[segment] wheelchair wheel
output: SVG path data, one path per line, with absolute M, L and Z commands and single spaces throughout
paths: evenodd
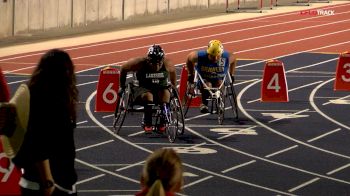
M 192 99 L 194 96 L 194 94 L 193 93 L 189 93 L 189 92 L 193 92 L 194 87 L 193 87 L 188 84 L 186 90 L 186 92 L 184 96 L 182 104 L 183 110 L 183 114 L 184 118 L 186 116 L 190 106 Z
M 116 133 L 119 134 L 119 132 L 124 122 L 126 115 L 128 107 L 130 96 L 130 85 L 128 85 L 128 87 L 121 97 L 118 97 L 117 105 L 116 108 L 114 116 L 115 118 L 114 120 L 113 127 Z
M 177 130 L 177 134 L 182 135 L 183 135 L 185 127 L 185 125 L 183 111 L 181 103 L 179 99 L 179 95 L 177 89 L 174 87 L 172 87 L 172 97 L 170 101 L 170 108 L 172 113 L 175 117 Z
M 222 95 L 216 99 L 216 103 L 218 118 L 218 122 L 221 126 L 222 125 L 224 120 L 225 104 L 225 98 L 222 92 L 220 94 Z
M 237 120 L 238 120 L 238 111 L 236 95 L 233 84 L 229 84 L 226 88 L 226 96 L 228 97 L 230 105 L 231 105 L 231 108 L 233 113 L 233 117 Z
M 159 118 L 165 118 L 166 120 L 166 133 L 170 142 L 173 143 L 176 139 L 177 133 L 177 129 L 176 114 L 172 111 L 171 106 L 166 106 L 165 111 L 163 111 L 161 115 L 165 115 L 164 116 Z

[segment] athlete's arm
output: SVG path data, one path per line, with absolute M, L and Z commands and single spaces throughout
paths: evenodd
M 41 186 L 44 192 L 44 195 L 47 196 L 51 195 L 53 192 L 55 188 L 54 184 L 54 180 L 51 171 L 49 161 L 49 159 L 47 159 L 42 161 L 36 162 L 36 166 L 38 169 L 41 180 Z
M 175 88 L 176 86 L 176 73 L 175 66 L 167 59 L 164 60 L 164 65 L 166 68 L 166 69 L 169 73 L 169 75 L 171 83 Z
M 194 51 L 190 53 L 189 54 L 187 58 L 186 65 L 188 72 L 189 79 L 193 79 L 194 75 L 194 67 L 198 61 L 198 56 L 197 51 Z M 192 82 L 194 81 L 189 81 Z
M 125 88 L 125 84 L 127 75 L 128 72 L 132 71 L 134 72 L 138 70 L 141 66 L 141 62 L 142 62 L 144 58 L 142 57 L 135 57 L 137 58 L 132 58 L 130 59 L 121 66 L 120 73 L 120 79 L 119 84 L 121 88 Z
M 234 53 L 230 53 L 229 62 L 230 60 L 230 65 L 229 72 L 232 77 L 235 73 L 237 61 L 236 55 Z

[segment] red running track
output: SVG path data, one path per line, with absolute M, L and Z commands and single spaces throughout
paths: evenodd
M 64 48 L 69 52 L 73 59 L 78 71 L 94 68 L 98 66 L 110 64 L 118 64 L 132 57 L 145 54 L 146 49 L 154 43 L 161 44 L 168 56 L 176 65 L 184 62 L 188 53 L 193 50 L 205 48 L 209 40 L 214 39 L 218 39 L 222 41 L 226 49 L 234 52 L 239 59 L 257 59 L 262 60 L 274 58 L 301 52 L 309 52 L 338 53 L 350 50 L 350 3 L 322 7 L 322 9 L 329 10 L 333 10 L 335 14 L 328 16 L 322 16 L 306 14 L 302 14 L 298 11 L 243 20 L 207 25 L 191 28 L 148 35 L 108 41 L 97 43 Z M 34 66 L 43 53 L 43 51 L 29 53 L 16 55 L 0 58 L 0 65 L 5 73 L 30 74 Z

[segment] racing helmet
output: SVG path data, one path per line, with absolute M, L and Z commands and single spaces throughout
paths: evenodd
M 165 54 L 163 49 L 158 45 L 155 44 L 150 47 L 149 48 L 147 54 L 147 55 L 151 62 L 161 62 L 159 61 L 163 60 Z
M 208 45 L 207 52 L 208 54 L 213 56 L 217 56 L 222 54 L 224 49 L 222 43 L 218 40 L 211 40 Z

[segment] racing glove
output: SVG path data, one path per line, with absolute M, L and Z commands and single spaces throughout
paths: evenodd
M 124 94 L 125 90 L 125 86 L 121 86 L 120 88 L 119 86 L 118 95 L 120 97 Z
M 188 74 L 188 83 L 193 84 L 194 82 L 194 75 L 192 74 Z

